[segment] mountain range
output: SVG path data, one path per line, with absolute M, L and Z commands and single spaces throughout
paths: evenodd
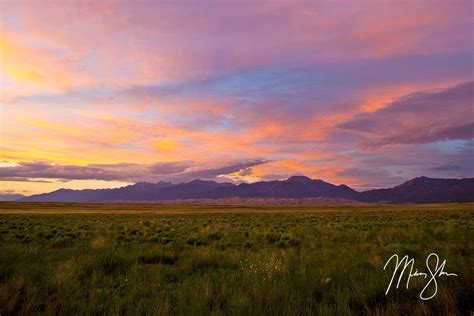
M 226 183 L 218 183 L 213 181 L 195 180 L 185 183 L 174 184 L 170 182 L 147 183 L 143 182 L 115 189 L 94 189 L 78 190 L 62 189 L 49 193 L 34 195 L 21 198 L 17 201 L 32 202 L 110 202 L 114 201 L 133 202 L 152 202 L 198 200 L 213 200 L 234 198 L 251 199 L 298 199 L 319 198 L 340 199 L 368 203 L 437 203 L 460 202 L 474 202 L 474 178 L 454 179 L 438 179 L 423 177 L 417 177 L 402 184 L 391 188 L 370 190 L 359 192 L 345 185 L 336 185 L 320 180 L 314 180 L 304 176 L 293 176 L 286 180 L 238 184 Z
M 25 195 L 19 194 L 1 193 L 0 194 L 0 201 L 15 201 L 25 197 Z

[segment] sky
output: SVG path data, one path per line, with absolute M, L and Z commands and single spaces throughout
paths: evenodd
M 239 183 L 285 179 L 293 175 L 303 175 L 337 184 L 343 183 L 359 190 L 393 186 L 417 176 L 456 178 L 474 177 L 474 5 L 472 1 L 391 1 L 379 0 L 343 1 L 80 1 L 6 1 L 0 1 L 0 193 L 36 194 L 63 188 L 79 189 L 117 187 L 138 182 L 185 182 L 196 178 Z

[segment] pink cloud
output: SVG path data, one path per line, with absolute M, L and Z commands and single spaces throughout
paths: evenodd
M 383 108 L 371 113 L 358 114 L 352 119 L 339 124 L 340 128 L 356 132 L 364 144 L 371 146 L 381 146 L 389 144 L 412 143 L 427 143 L 444 140 L 463 139 L 468 140 L 474 138 L 474 117 L 468 114 L 470 110 L 472 115 L 472 106 L 474 98 L 474 82 L 467 82 L 443 89 L 415 92 L 400 98 Z
M 463 2 L 448 4 L 441 2 L 402 3 L 389 1 L 379 5 L 367 1 L 349 5 L 336 2 L 323 2 L 316 5 L 273 2 L 260 6 L 245 4 L 229 4 L 208 6 L 147 3 L 101 2 L 50 4 L 31 3 L 8 4 L 4 13 L 3 32 L 15 40 L 30 57 L 43 55 L 39 72 L 50 85 L 56 83 L 58 89 L 85 87 L 117 87 L 174 82 L 215 76 L 223 73 L 273 64 L 329 62 L 449 51 L 454 49 L 470 48 L 465 38 L 457 32 L 458 28 L 473 25 Z

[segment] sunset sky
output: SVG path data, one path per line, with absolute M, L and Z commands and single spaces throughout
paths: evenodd
M 116 187 L 141 181 L 189 181 L 196 178 L 240 182 L 281 179 L 300 174 L 337 184 L 344 183 L 356 189 L 393 186 L 416 176 L 454 178 L 474 176 L 474 64 L 473 1 L 259 1 L 136 1 L 128 3 L 124 1 L 8 1 L 0 1 L 0 193 L 34 194 L 64 188 Z

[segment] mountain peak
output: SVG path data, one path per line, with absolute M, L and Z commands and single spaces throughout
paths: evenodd
M 290 182 L 294 182 L 305 183 L 309 183 L 313 181 L 313 180 L 305 176 L 292 176 L 285 181 Z
M 399 185 L 398 187 L 404 187 L 416 185 L 422 184 L 434 179 L 430 178 L 429 178 L 425 176 L 420 176 L 409 180 Z
M 432 179 L 433 178 L 429 178 L 425 176 L 420 176 L 413 178 L 412 181 L 423 181 Z

